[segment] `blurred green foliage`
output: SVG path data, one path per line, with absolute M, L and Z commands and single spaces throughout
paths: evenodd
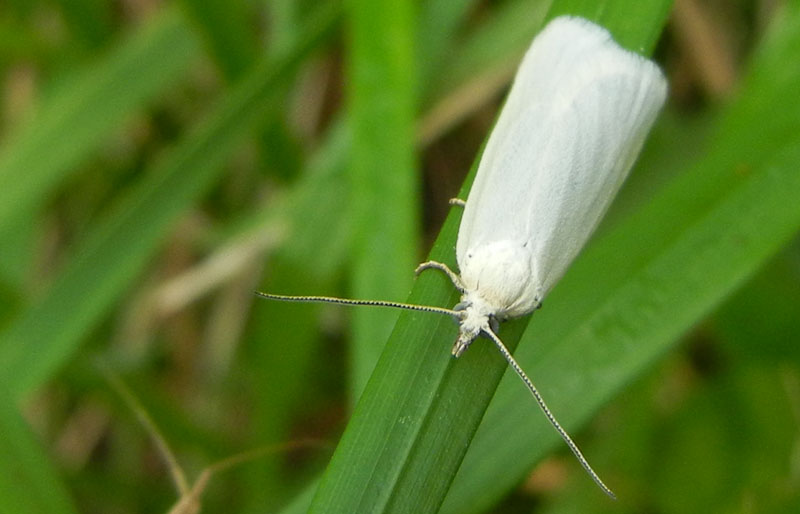
M 800 7 L 799 2 L 623 0 L 394 1 L 388 0 L 240 2 L 183 0 L 172 3 L 55 0 L 48 2 L 5 2 L 0 10 L 0 420 L 0 513 L 165 512 L 179 500 L 152 438 L 92 364 L 98 357 L 125 380 L 192 479 L 213 462 L 262 446 L 320 437 L 339 447 L 286 450 L 214 476 L 202 499 L 205 512 L 552 512 L 797 512 L 800 507 L 800 358 L 800 201 L 800 66 Z M 544 21 L 563 13 L 582 15 L 607 26 L 624 46 L 656 57 L 671 81 L 671 98 L 627 184 L 592 242 L 535 316 L 507 324 L 501 332 L 561 420 L 620 499 L 608 502 L 583 473 L 490 345 L 478 343 L 457 362 L 448 357 L 456 327 L 438 316 L 256 302 L 251 291 L 383 297 L 451 307 L 457 297 L 445 278 L 427 274 L 414 281 L 412 269 L 436 233 L 430 256 L 451 264 L 459 214 L 445 210 L 448 197 L 466 195 L 481 142 L 486 138 L 518 59 Z

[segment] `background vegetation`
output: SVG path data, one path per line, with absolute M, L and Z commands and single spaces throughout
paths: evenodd
M 144 411 L 158 427 L 191 481 L 212 463 L 251 449 L 264 449 L 250 461 L 213 476 L 201 501 L 206 512 L 635 512 L 797 512 L 800 504 L 800 247 L 796 238 L 800 222 L 800 2 L 756 0 L 538 1 L 399 0 L 297 1 L 10 0 L 0 3 L 0 435 L 0 513 L 131 513 L 168 511 L 179 499 L 155 439 L 136 418 Z M 252 290 L 404 300 L 449 307 L 458 299 L 445 278 L 432 273 L 413 280 L 412 267 L 428 255 L 453 264 L 458 212 L 448 212 L 447 198 L 466 195 L 476 160 L 521 54 L 546 20 L 563 13 L 582 15 L 607 26 L 624 46 L 656 58 L 670 80 L 671 96 L 637 166 L 596 237 L 534 316 L 506 324 L 501 331 L 554 410 L 620 500 L 612 503 L 587 478 L 493 348 L 481 340 L 458 361 L 448 358 L 456 327 L 439 316 L 256 301 Z M 139 411 L 125 401 L 125 387 L 142 404 Z

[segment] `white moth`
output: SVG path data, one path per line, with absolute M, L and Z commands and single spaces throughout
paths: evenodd
M 536 309 L 579 252 L 606 211 L 633 164 L 666 97 L 667 84 L 656 64 L 617 45 L 607 30 L 579 17 L 559 17 L 550 22 L 532 43 L 521 64 L 504 107 L 484 151 L 472 189 L 464 206 L 456 249 L 460 276 L 442 263 L 431 261 L 419 265 L 417 272 L 433 268 L 445 272 L 463 296 L 454 310 L 391 302 L 307 296 L 292 297 L 257 293 L 266 298 L 295 301 L 323 301 L 348 304 L 386 306 L 448 314 L 459 320 L 459 334 L 451 353 L 458 358 L 480 333 L 490 338 L 532 393 L 545 414 L 591 477 L 609 496 L 614 497 L 549 410 L 540 394 L 495 333 L 497 322 L 527 314 Z

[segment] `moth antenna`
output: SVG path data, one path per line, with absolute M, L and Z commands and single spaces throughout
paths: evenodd
M 395 308 L 415 311 L 428 312 L 448 315 L 456 318 L 460 318 L 460 313 L 454 310 L 440 307 L 411 304 L 399 302 L 376 300 L 362 300 L 323 296 L 300 296 L 280 295 L 267 293 L 256 291 L 255 294 L 262 298 L 281 301 L 312 303 L 328 303 L 344 305 L 369 306 Z
M 566 431 L 557 420 L 545 402 L 543 398 L 535 386 L 517 362 L 505 345 L 493 331 L 487 327 L 482 330 L 489 336 L 495 344 L 504 358 L 525 384 L 533 396 L 546 417 L 551 424 L 564 441 L 581 465 L 596 484 L 611 498 L 617 500 L 616 496 L 593 469 L 579 448 Z

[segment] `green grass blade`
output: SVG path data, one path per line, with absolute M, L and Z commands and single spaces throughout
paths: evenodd
M 243 2 L 230 2 L 223 0 L 183 0 L 179 3 L 187 13 L 191 21 L 199 30 L 207 47 L 227 78 L 240 77 L 256 59 L 259 44 L 254 32 L 254 26 L 249 22 L 252 15 L 248 10 L 253 7 Z
M 177 79 L 199 55 L 199 44 L 175 10 L 167 10 L 104 59 L 88 66 L 51 95 L 39 106 L 37 114 L 5 144 L 0 155 L 0 230 L 19 222 L 19 216 L 28 214 L 48 199 L 56 187 L 70 176 L 87 157 L 128 117 L 139 110 L 155 95 Z
M 119 206 L 83 243 L 44 299 L 24 313 L 19 320 L 0 335 L 0 374 L 14 393 L 23 394 L 41 384 L 76 350 L 83 338 L 141 270 L 175 220 L 193 204 L 221 174 L 224 162 L 258 123 L 279 107 L 279 99 L 273 96 L 290 79 L 304 57 L 310 53 L 332 26 L 336 13 L 327 9 L 309 28 L 303 40 L 280 62 L 264 61 L 244 78 L 206 122 L 190 135 L 146 175 Z
M 560 320 L 571 319 L 574 328 L 558 341 L 539 330 L 523 348 L 531 348 L 535 344 L 540 354 L 531 356 L 532 351 L 519 352 L 518 358 L 536 379 L 552 407 L 566 427 L 579 427 L 608 399 L 648 368 L 689 328 L 787 242 L 800 226 L 800 211 L 795 204 L 788 208 L 788 199 L 800 193 L 800 185 L 791 163 L 800 156 L 800 147 L 789 149 L 755 171 L 754 176 L 735 190 L 708 214 L 686 229 L 681 237 L 630 278 L 622 282 L 617 290 L 586 317 L 576 317 L 562 298 L 549 303 L 561 309 Z M 521 479 L 534 464 L 560 443 L 549 426 L 523 406 L 532 402 L 519 391 L 519 385 L 510 376 L 508 383 L 502 385 L 481 429 L 478 433 L 443 512 L 480 512 Z M 628 246 L 633 246 L 637 240 L 632 236 Z M 741 220 L 742 213 L 749 216 L 746 222 Z
M 548 18 L 553 18 L 560 15 L 571 15 L 578 14 L 601 24 L 610 30 L 620 44 L 646 55 L 651 53 L 660 35 L 663 24 L 666 20 L 672 7 L 672 1 L 652 0 L 633 2 L 626 0 L 609 0 L 602 2 L 592 2 L 585 0 L 564 0 L 554 3 L 548 14 Z M 653 19 L 662 21 L 655 24 L 639 23 L 643 19 Z
M 428 314 L 404 313 L 400 318 L 324 476 L 311 508 L 311 512 L 436 512 L 440 506 L 505 368 L 504 362 L 489 345 L 476 345 L 457 361 L 448 356 L 456 331 L 451 320 Z M 451 306 L 458 299 L 451 284 L 439 274 L 426 274 L 417 280 L 409 300 L 413 303 Z M 453 249 L 459 213 L 451 213 L 429 258 L 454 265 Z M 521 319 L 508 324 L 503 331 L 503 339 L 513 349 L 528 320 Z M 663 20 L 654 16 L 650 22 L 645 17 L 639 22 L 660 25 Z
M 418 235 L 417 175 L 414 158 L 415 71 L 413 44 L 412 4 L 404 0 L 358 0 L 350 3 L 349 86 L 349 106 L 352 131 L 352 163 L 349 176 L 351 188 L 350 201 L 356 222 L 354 229 L 354 256 L 351 273 L 352 296 L 358 298 L 380 298 L 400 300 L 407 296 L 413 276 L 409 273 L 417 262 L 416 242 Z M 383 345 L 397 318 L 396 310 L 361 309 L 352 312 L 352 369 L 351 392 L 354 401 L 358 398 L 383 349 Z
M 78 512 L 58 476 L 47 457 L 17 410 L 16 404 L 7 393 L 1 393 L 0 398 L 0 472 L 0 505 L 3 511 L 16 514 L 69 514 Z
M 785 252 L 772 262 L 744 288 L 738 291 L 714 316 L 714 326 L 728 344 L 738 349 L 746 360 L 778 363 L 788 358 L 800 360 L 795 339 L 785 335 L 800 333 L 800 319 L 797 315 L 797 307 L 800 303 L 800 287 L 798 287 L 798 259 L 800 255 L 800 247 L 796 242 L 790 251 Z
M 418 71 L 420 78 L 419 85 L 421 91 L 425 89 L 430 80 L 441 72 L 441 66 L 445 64 L 449 57 L 448 52 L 456 47 L 456 34 L 477 0 L 428 0 L 420 6 L 419 20 L 417 34 L 416 59 Z
M 434 74 L 424 77 L 430 81 L 426 88 L 427 94 L 423 99 L 426 103 L 443 98 L 447 98 L 448 94 L 474 82 L 497 76 L 510 78 L 535 33 L 542 24 L 551 2 L 538 0 L 511 0 L 500 5 L 491 17 L 451 48 L 450 53 Z
M 325 141 L 307 166 L 305 171 L 280 206 L 269 206 L 280 216 L 285 217 L 289 236 L 284 244 L 269 258 L 260 289 L 272 292 L 314 291 L 323 294 L 336 294 L 335 281 L 344 265 L 351 243 L 351 220 L 343 213 L 342 200 L 348 193 L 346 174 L 350 137 L 345 123 L 338 119 L 329 130 Z M 246 343 L 248 350 L 247 362 L 255 371 L 252 386 L 259 393 L 250 417 L 254 433 L 258 434 L 259 440 L 280 441 L 291 439 L 299 404 L 307 400 L 310 376 L 315 374 L 314 362 L 324 353 L 318 334 L 319 305 L 255 300 Z M 279 462 L 268 461 L 254 469 L 248 480 L 248 504 L 258 511 L 268 508 L 285 495 L 288 486 L 285 482 L 285 471 Z

